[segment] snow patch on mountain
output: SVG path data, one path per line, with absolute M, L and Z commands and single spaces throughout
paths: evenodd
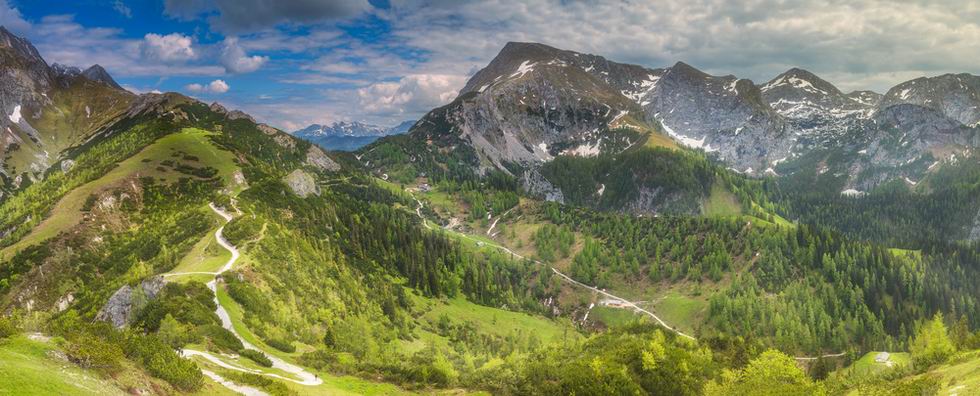
M 12 123 L 16 124 L 20 123 L 21 119 L 22 119 L 21 110 L 21 105 L 16 105 L 13 110 L 13 111 L 8 117 Z

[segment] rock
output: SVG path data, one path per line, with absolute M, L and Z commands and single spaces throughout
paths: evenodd
M 65 159 L 67 160 L 62 161 L 60 165 L 60 167 L 63 173 L 67 173 L 68 171 L 72 169 L 75 164 L 75 161 L 70 159 Z
M 61 312 L 66 310 L 74 300 L 74 294 L 70 293 L 60 299 L 56 303 L 57 312 Z
M 128 326 L 134 314 L 148 302 L 156 297 L 165 284 L 164 280 L 162 276 L 154 276 L 141 282 L 138 290 L 128 285 L 122 286 L 112 295 L 96 316 L 96 320 L 105 321 L 110 323 L 117 328 L 122 328 Z
M 313 176 L 300 169 L 295 170 L 285 177 L 285 182 L 295 194 L 303 198 L 305 198 L 312 194 L 319 196 L 320 191 Z
M 326 171 L 331 171 L 331 172 L 340 170 L 340 166 L 334 161 L 321 149 L 315 145 L 311 145 L 306 154 L 306 163 L 310 165 Z

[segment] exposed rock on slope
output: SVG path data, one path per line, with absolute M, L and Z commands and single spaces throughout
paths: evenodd
M 320 195 L 320 191 L 314 179 L 311 175 L 300 169 L 296 169 L 285 177 L 285 182 L 294 193 L 302 198 L 306 198 L 310 195 Z
M 97 320 L 109 322 L 116 328 L 122 328 L 127 326 L 133 318 L 133 315 L 148 302 L 155 298 L 158 293 L 162 290 L 165 284 L 162 276 L 156 276 L 145 280 L 139 284 L 136 288 L 126 285 L 119 288 L 96 315 Z

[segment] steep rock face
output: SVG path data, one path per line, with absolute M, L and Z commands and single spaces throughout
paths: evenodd
M 119 87 L 102 67 L 97 65 L 83 71 L 78 68 L 55 64 L 49 67 L 30 43 L 0 27 L 0 109 L 3 113 L 0 119 L 0 190 L 18 189 L 24 180 L 36 180 L 49 168 L 61 162 L 65 150 L 83 143 L 112 121 L 122 115 L 135 96 Z
M 657 82 L 645 109 L 648 114 L 660 121 L 669 134 L 686 146 L 704 149 L 709 152 L 717 152 L 718 156 L 739 171 L 751 173 L 759 172 L 776 159 L 785 157 L 791 149 L 791 135 L 784 120 L 765 103 L 758 88 L 751 81 L 730 76 L 711 76 L 680 61 L 668 70 Z
M 96 320 L 108 322 L 117 328 L 122 328 L 128 326 L 132 319 L 134 314 L 148 302 L 154 299 L 163 288 L 165 284 L 162 276 L 156 276 L 147 279 L 140 283 L 136 288 L 126 285 L 119 288 L 109 299 L 96 315 Z
M 478 154 L 481 169 L 495 168 L 508 171 L 507 163 L 533 167 L 564 152 L 574 155 L 597 155 L 603 145 L 604 134 L 612 128 L 650 129 L 639 106 L 608 82 L 627 85 L 625 78 L 600 69 L 623 69 L 636 73 L 643 68 L 618 65 L 598 57 L 586 56 L 537 44 L 509 43 L 487 68 L 479 72 L 469 81 L 455 101 L 428 114 L 413 127 L 411 134 L 426 141 L 441 143 L 446 146 L 462 141 L 472 146 Z
M 967 126 L 980 126 L 980 76 L 964 74 L 948 74 L 928 78 L 924 77 L 905 82 L 892 88 L 886 93 L 881 102 L 880 107 L 885 108 L 899 104 L 912 104 L 933 109 L 938 111 L 947 117 Z
M 5 115 L 12 115 L 16 107 L 20 106 L 19 115 L 31 115 L 51 100 L 46 97 L 53 84 L 53 77 L 47 64 L 41 57 L 37 50 L 25 39 L 16 36 L 0 25 L 0 72 L 0 107 Z M 9 121 L 6 125 L 19 123 L 13 120 L 2 120 L 0 122 Z
M 306 162 L 310 165 L 325 171 L 331 171 L 331 172 L 340 170 L 340 166 L 323 152 L 323 150 L 315 146 L 310 146 L 306 154 Z

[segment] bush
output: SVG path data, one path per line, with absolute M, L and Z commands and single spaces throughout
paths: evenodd
M 203 384 L 203 375 L 198 367 L 193 361 L 182 358 L 168 345 L 155 336 L 135 333 L 129 333 L 125 341 L 125 348 L 127 356 L 142 363 L 149 373 L 154 376 L 162 379 L 181 390 L 188 391 L 198 390 Z
M 18 330 L 10 318 L 0 318 L 0 339 L 7 338 L 16 334 Z
M 200 326 L 201 335 L 210 339 L 212 344 L 219 349 L 228 351 L 237 352 L 241 351 L 243 348 L 241 341 L 232 333 L 228 330 L 222 327 L 215 325 Z
M 272 347 L 284 352 L 289 353 L 293 353 L 296 349 L 294 345 L 290 342 L 286 340 L 279 339 L 273 338 L 268 339 L 264 339 L 265 343 Z
M 234 382 L 261 388 L 273 396 L 284 396 L 296 394 L 290 390 L 282 382 L 274 380 L 265 376 L 254 374 L 228 371 L 224 371 L 221 375 L 226 378 Z
M 122 367 L 123 352 L 119 345 L 114 344 L 92 335 L 88 334 L 80 334 L 70 340 L 65 350 L 68 359 L 82 368 L 91 369 L 95 369 L 112 374 L 118 372 Z
M 252 360 L 258 364 L 265 367 L 272 367 L 272 363 L 271 359 L 263 353 L 259 351 L 251 349 L 244 349 L 239 352 L 240 355 L 248 358 Z

